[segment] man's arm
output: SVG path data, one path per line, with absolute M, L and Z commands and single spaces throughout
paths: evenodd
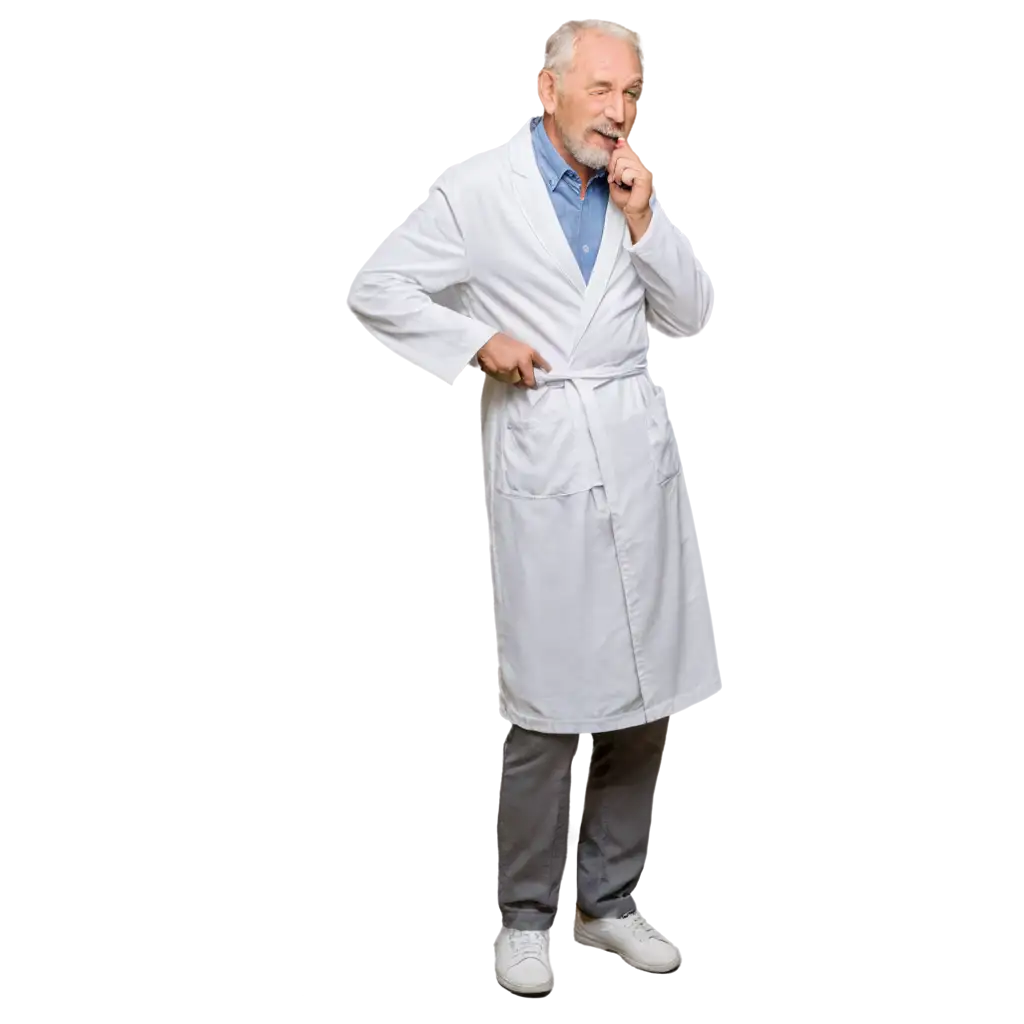
M 448 199 L 445 173 L 432 184 L 426 200 L 382 242 L 354 279 L 347 297 L 347 306 L 370 333 L 394 352 L 451 384 L 466 365 L 477 365 L 476 352 L 499 330 L 431 300 L 430 293 L 436 293 L 469 279 L 470 272 L 464 238 Z
M 654 202 L 652 196 L 650 221 L 636 242 L 626 243 L 624 247 L 644 285 L 646 293 L 646 319 L 656 329 L 671 337 L 690 336 L 700 331 L 708 321 L 713 307 L 714 293 L 710 278 L 694 255 L 688 239 L 669 220 L 660 202 Z

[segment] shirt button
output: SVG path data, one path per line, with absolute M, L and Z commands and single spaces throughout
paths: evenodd
M 587 245 L 583 245 L 582 249 L 584 253 L 589 253 L 589 246 Z

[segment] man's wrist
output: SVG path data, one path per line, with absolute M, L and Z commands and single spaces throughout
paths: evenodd
M 642 212 L 634 214 L 627 213 L 625 215 L 631 238 L 631 244 L 636 244 L 646 231 L 653 217 L 653 212 L 649 204 Z

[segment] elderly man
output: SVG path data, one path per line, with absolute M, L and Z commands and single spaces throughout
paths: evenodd
M 566 857 L 570 767 L 581 732 L 594 735 L 578 848 L 575 939 L 586 946 L 612 951 L 640 970 L 664 974 L 679 967 L 680 952 L 639 914 L 632 895 L 645 863 L 655 785 L 670 715 L 714 694 L 721 686 L 708 600 L 693 519 L 663 391 L 647 371 L 648 324 L 669 337 L 693 336 L 705 326 L 713 306 L 713 287 L 686 239 L 655 199 L 651 172 L 628 144 L 644 85 L 638 36 L 614 22 L 566 22 L 548 41 L 537 88 L 545 114 L 531 118 L 508 143 L 451 166 L 432 185 L 426 199 L 375 251 L 351 285 L 348 306 L 370 333 L 393 351 L 451 384 L 467 365 L 483 371 L 481 419 L 497 643 L 499 712 L 512 725 L 505 741 L 498 818 L 498 897 L 503 923 L 494 947 L 497 981 L 517 995 L 545 995 L 553 986 L 548 943 Z

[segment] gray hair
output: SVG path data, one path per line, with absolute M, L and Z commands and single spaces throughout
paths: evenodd
M 568 21 L 558 28 L 549 38 L 546 43 L 544 69 L 551 71 L 555 78 L 560 91 L 564 75 L 572 69 L 575 57 L 576 45 L 582 33 L 590 31 L 622 39 L 630 43 L 634 47 L 642 72 L 643 68 L 643 55 L 638 34 L 617 23 L 595 19 Z

